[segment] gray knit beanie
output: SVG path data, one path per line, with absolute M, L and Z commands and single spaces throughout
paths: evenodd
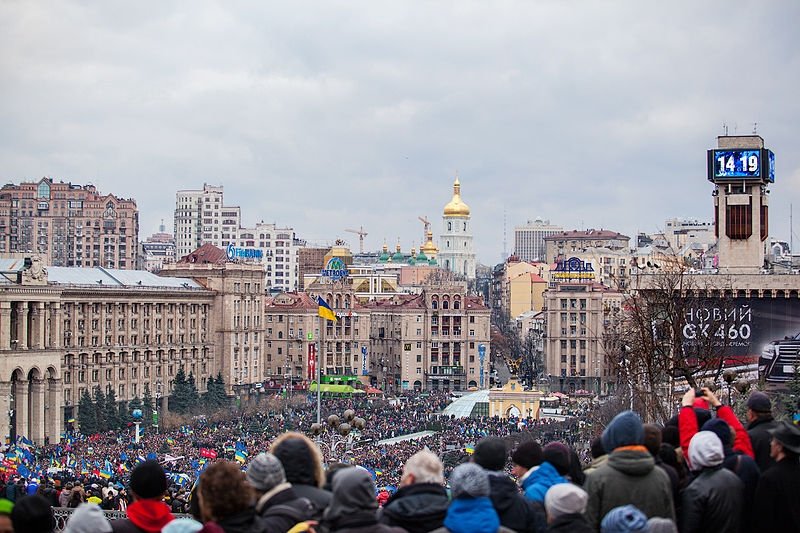
M 456 467 L 451 474 L 450 479 L 451 490 L 453 499 L 464 497 L 470 497 L 472 498 L 489 496 L 490 488 L 488 474 L 483 468 L 474 463 L 465 463 Z
M 66 533 L 111 533 L 112 529 L 111 525 L 98 505 L 90 503 L 81 503 L 75 510 L 70 518 L 64 531 Z
M 257 490 L 265 493 L 280 484 L 286 482 L 286 476 L 281 462 L 271 453 L 265 453 L 261 452 L 255 457 L 248 467 L 246 474 L 247 481 Z

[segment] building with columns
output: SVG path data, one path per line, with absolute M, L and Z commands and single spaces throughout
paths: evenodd
M 461 199 L 461 185 L 457 176 L 453 185 L 453 196 L 449 203 L 443 209 L 443 228 L 440 237 L 440 243 L 437 261 L 440 266 L 470 280 L 474 280 L 476 276 L 476 259 L 473 247 L 473 238 L 471 230 L 470 209 Z

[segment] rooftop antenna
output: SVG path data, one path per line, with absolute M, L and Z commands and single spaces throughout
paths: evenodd
M 726 122 L 723 122 L 722 127 L 723 125 L 723 128 L 724 136 L 728 136 L 728 126 Z
M 757 128 L 758 124 L 759 123 L 755 122 L 753 124 L 753 132 L 752 132 L 754 135 L 757 134 Z

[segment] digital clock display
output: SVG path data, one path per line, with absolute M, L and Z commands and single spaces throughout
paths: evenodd
M 713 159 L 713 178 L 757 178 L 761 177 L 761 150 L 714 150 L 712 155 Z

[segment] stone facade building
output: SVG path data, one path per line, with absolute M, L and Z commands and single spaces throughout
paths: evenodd
M 139 225 L 137 203 L 132 199 L 121 199 L 112 194 L 101 195 L 93 185 L 76 185 L 71 183 L 55 182 L 49 178 L 43 178 L 37 182 L 23 182 L 18 185 L 8 184 L 0 188 L 0 254 L 19 253 L 37 254 L 47 264 L 55 266 L 73 266 L 136 269 Z

